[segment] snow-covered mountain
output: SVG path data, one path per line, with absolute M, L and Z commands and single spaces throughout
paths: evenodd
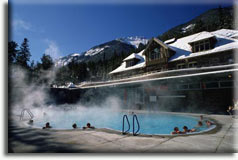
M 133 49 L 140 47 L 140 45 L 145 45 L 148 43 L 148 39 L 141 37 L 126 37 L 124 38 L 120 38 L 95 46 L 90 49 L 89 50 L 82 53 L 73 53 L 67 56 L 59 58 L 55 63 L 56 66 L 63 66 L 67 65 L 74 60 L 74 61 L 79 62 L 97 61 L 111 58 L 114 54 L 120 55 L 122 53 L 128 53 Z
M 73 53 L 67 56 L 63 57 L 62 57 L 57 60 L 56 59 L 55 66 L 64 66 L 68 64 L 74 60 L 79 61 L 80 61 L 80 57 L 83 56 L 82 54 L 78 53 Z
M 117 40 L 130 45 L 135 46 L 133 47 L 138 48 L 139 46 L 139 44 L 144 44 L 144 45 L 148 43 L 148 39 L 141 37 L 139 37 L 135 36 L 137 37 L 132 37 L 118 38 Z

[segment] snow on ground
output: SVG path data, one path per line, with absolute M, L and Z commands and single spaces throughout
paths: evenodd
M 110 46 L 107 46 L 103 47 L 93 48 L 89 50 L 85 53 L 85 56 L 93 56 L 99 53 L 104 50 L 104 49 L 109 47 Z
M 182 32 L 185 33 L 188 31 L 192 30 L 195 26 L 197 24 L 191 24 L 187 26 L 182 28 Z

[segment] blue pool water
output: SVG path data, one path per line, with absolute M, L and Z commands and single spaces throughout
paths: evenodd
M 72 129 L 72 124 L 75 123 L 81 128 L 86 125 L 89 121 L 93 127 L 94 126 L 97 128 L 107 128 L 120 131 L 122 130 L 122 120 L 125 113 L 119 112 L 99 112 L 101 111 L 94 112 L 80 111 L 81 112 L 76 111 L 66 112 L 53 113 L 50 115 L 42 116 L 39 118 L 34 119 L 34 127 L 38 127 L 42 128 L 46 122 L 50 122 L 50 125 L 55 129 Z M 190 129 L 194 128 L 197 124 L 200 118 L 196 117 L 188 116 L 174 114 L 162 113 L 149 113 L 145 114 L 137 114 L 138 119 L 140 124 L 140 129 L 139 134 L 170 134 L 174 127 L 177 126 L 182 131 L 183 126 L 187 126 Z M 132 132 L 132 120 L 133 116 L 127 114 L 131 125 L 130 132 Z M 203 131 L 208 129 L 205 124 L 199 128 L 199 131 Z M 125 122 L 125 130 L 127 130 L 128 126 Z M 135 130 L 137 130 L 137 125 L 135 125 Z

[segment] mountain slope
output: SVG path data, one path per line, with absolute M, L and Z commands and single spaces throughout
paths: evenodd
M 82 53 L 74 53 L 67 56 L 61 58 L 56 61 L 55 64 L 57 66 L 64 66 L 68 64 L 73 61 L 80 62 L 88 62 L 90 61 L 97 62 L 101 60 L 103 61 L 109 59 L 116 54 L 117 55 L 123 54 L 127 54 L 136 49 L 142 46 L 147 44 L 148 40 L 148 39 L 140 37 L 126 37 L 124 38 L 118 38 L 118 39 L 107 42 L 93 47 L 87 51 Z
M 157 37 L 163 41 L 173 38 L 180 38 L 185 36 L 203 31 L 214 31 L 222 28 L 227 29 L 231 29 L 233 25 L 234 10 L 232 7 L 228 7 L 224 8 L 218 7 L 220 8 L 211 9 L 196 17 L 186 23 L 176 26 Z

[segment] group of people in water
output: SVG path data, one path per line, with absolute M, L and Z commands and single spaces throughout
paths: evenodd
M 90 123 L 87 123 L 86 126 L 85 126 L 81 129 L 85 129 L 83 130 L 88 129 L 95 129 L 95 127 L 93 125 L 92 127 Z M 77 129 L 78 128 L 76 123 L 75 123 L 72 125 L 73 129 Z
M 95 128 L 93 125 L 92 127 L 90 123 L 87 123 L 86 126 L 83 127 L 84 131 L 86 129 L 95 129 Z M 51 127 L 49 122 L 48 121 L 42 129 L 45 129 L 52 128 L 52 125 Z M 75 122 L 72 126 L 73 129 L 75 129 L 79 128 Z M 33 120 L 32 119 L 32 121 L 33 121 Z
M 185 134 L 195 132 L 200 131 L 200 126 L 201 128 L 204 124 L 205 123 L 207 127 L 209 127 L 214 124 L 212 122 L 208 120 L 204 120 L 203 116 L 201 114 L 200 119 L 198 122 L 197 126 L 193 127 L 195 128 L 190 129 L 189 130 L 187 126 L 185 126 L 183 127 L 183 131 L 180 131 L 178 127 L 174 127 L 174 131 L 171 132 L 171 134 Z
M 85 130 L 86 129 L 95 129 L 95 128 L 93 125 L 92 127 L 90 123 L 87 123 L 86 126 L 85 126 L 81 128 Z M 49 122 L 47 122 L 44 127 L 41 128 L 44 129 L 48 129 L 52 128 L 52 125 L 51 127 Z M 73 129 L 78 129 L 79 128 L 75 122 L 72 126 Z M 28 121 L 29 126 L 30 125 L 33 125 L 33 121 L 34 122 L 32 119 Z

